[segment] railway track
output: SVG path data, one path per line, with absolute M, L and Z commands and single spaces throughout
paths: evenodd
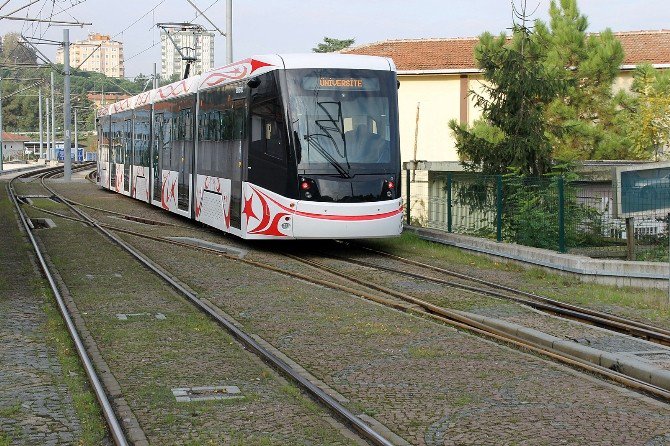
M 14 180 L 39 175 L 48 175 L 60 171 L 60 168 L 48 168 L 37 172 L 31 171 L 19 175 L 10 181 L 7 186 L 9 196 L 14 205 L 22 225 L 32 246 L 39 264 L 55 296 L 59 310 L 64 320 L 69 333 L 74 343 L 76 350 L 105 418 L 112 439 L 117 446 L 125 446 L 129 444 L 120 422 L 113 409 L 102 385 L 101 380 L 96 371 L 89 355 L 76 328 L 71 315 L 56 284 L 53 274 L 45 260 L 44 255 L 37 242 L 33 233 L 33 228 L 21 207 L 14 188 Z
M 670 346 L 670 330 L 603 312 L 566 303 L 540 295 L 516 289 L 462 273 L 409 259 L 389 253 L 362 246 L 356 245 L 359 249 L 372 253 L 385 259 L 389 259 L 407 265 L 438 273 L 442 275 L 460 280 L 456 281 L 383 265 L 389 262 L 362 261 L 357 259 L 323 254 L 336 260 L 431 282 L 477 294 L 515 302 L 562 317 L 607 329 L 613 331 L 653 342 L 666 346 Z
M 670 330 L 603 312 L 566 303 L 540 295 L 516 289 L 476 277 L 367 247 L 349 242 L 339 242 L 363 251 L 413 267 L 417 267 L 445 276 L 460 280 L 456 281 L 393 267 L 378 261 L 366 261 L 319 252 L 319 256 L 328 257 L 345 262 L 439 284 L 477 294 L 511 301 L 562 317 L 607 329 L 613 331 L 657 343 L 666 346 L 670 346 Z M 161 222 L 88 205 L 64 198 L 71 204 L 118 216 L 128 220 L 142 223 L 166 225 L 185 228 L 188 226 Z
M 59 194 L 55 190 L 45 183 L 45 179 L 60 172 L 56 169 L 51 169 L 40 176 L 41 185 L 54 197 L 58 198 L 76 217 L 67 215 L 33 206 L 43 212 L 63 218 L 79 221 L 95 228 L 107 238 L 133 256 L 137 261 L 160 277 L 199 309 L 216 321 L 247 348 L 303 389 L 314 399 L 328 409 L 339 419 L 343 421 L 357 434 L 368 443 L 381 446 L 392 446 L 392 443 L 319 387 L 314 384 L 280 358 L 260 344 L 251 336 L 236 325 L 222 316 L 213 308 L 181 284 L 180 280 L 166 271 L 135 248 L 110 231 L 119 232 L 165 243 L 213 252 L 220 256 L 224 256 L 239 260 L 236 256 L 228 256 L 216 250 L 199 247 L 162 237 L 154 237 L 138 232 L 102 224 L 79 209 L 66 198 Z M 119 425 L 119 440 L 114 440 L 120 445 L 125 445 L 123 433 Z M 113 411 L 109 405 L 111 412 L 109 416 L 111 424 L 114 420 L 117 426 L 119 422 L 113 416 Z M 16 208 L 20 210 L 19 202 L 14 194 Z M 55 294 L 57 290 L 54 282 L 50 279 Z M 49 270 L 44 263 L 45 273 Z M 91 367 L 93 375 L 96 371 Z
M 670 391 L 574 356 L 533 343 L 472 319 L 463 314 L 369 281 L 355 278 L 351 274 L 302 257 L 285 254 L 294 261 L 309 265 L 318 271 L 338 277 L 347 284 L 325 279 L 323 273 L 317 278 L 310 275 L 287 270 L 268 263 L 247 259 L 223 253 L 219 250 L 177 241 L 164 237 L 148 236 L 142 233 L 95 222 L 87 218 L 63 197 L 63 201 L 82 217 L 76 219 L 100 228 L 170 244 L 211 253 L 215 255 L 346 292 L 410 313 L 417 313 L 464 330 L 536 353 L 601 376 L 666 401 L 670 401 Z M 667 339 L 667 332 L 652 326 L 592 310 L 574 306 L 479 279 L 453 271 L 386 253 L 365 248 L 371 252 L 408 265 L 420 267 L 463 280 L 469 280 L 483 287 L 449 281 L 445 279 L 383 266 L 378 262 L 373 263 L 354 259 L 333 257 L 341 260 L 359 265 L 430 281 L 497 298 L 510 300 L 582 321 L 590 321 L 595 325 L 662 343 Z M 177 283 L 175 287 L 197 304 L 198 298 L 185 290 Z M 144 263 L 149 261 L 138 252 L 136 258 Z M 106 231 L 107 236 L 116 241 L 117 237 Z M 210 312 L 208 306 L 203 303 L 203 311 Z M 119 240 L 120 244 L 127 246 L 126 242 Z M 368 288 L 364 292 L 360 287 Z

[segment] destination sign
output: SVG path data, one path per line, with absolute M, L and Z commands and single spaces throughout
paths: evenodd
M 319 90 L 323 89 L 332 90 L 345 90 L 368 91 L 379 91 L 379 79 L 372 77 L 332 77 L 308 76 L 303 78 L 302 85 L 303 89 L 308 90 Z

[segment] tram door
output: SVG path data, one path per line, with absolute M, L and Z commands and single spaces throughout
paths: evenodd
M 153 183 L 152 187 L 153 191 L 153 200 L 157 201 L 161 201 L 161 184 L 162 178 L 160 166 L 160 160 L 163 142 L 163 130 L 164 118 L 163 113 L 155 113 L 154 117 L 153 134 L 152 143 L 153 141 L 152 154 L 152 177 Z
M 190 178 L 194 144 L 193 135 L 193 117 L 191 108 L 180 109 L 177 119 L 178 131 L 176 146 L 178 152 L 176 158 L 178 162 L 177 168 L 178 174 L 178 210 L 188 211 L 189 207 L 189 195 L 191 183 Z
M 229 143 L 229 150 L 231 150 L 232 171 L 231 182 L 231 226 L 241 230 L 241 210 L 243 201 L 242 192 L 242 183 L 245 178 L 244 171 L 246 168 L 245 151 L 246 153 L 245 133 L 247 114 L 247 96 L 248 88 L 245 83 L 232 84 L 227 91 L 229 94 L 228 109 L 226 114 L 229 120 L 231 131 L 231 139 Z
M 132 126 L 132 122 L 129 118 L 124 121 L 123 137 L 124 163 L 124 191 L 129 193 L 132 179 L 131 174 L 131 168 L 133 164 L 132 141 L 133 143 Z

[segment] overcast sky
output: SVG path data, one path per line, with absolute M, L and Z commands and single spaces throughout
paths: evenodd
M 337 38 L 356 38 L 356 45 L 389 39 L 477 36 L 484 31 L 502 32 L 512 24 L 511 0 L 274 0 L 233 0 L 233 29 L 234 59 L 241 59 L 254 54 L 300 52 L 308 52 L 326 36 Z M 90 32 L 109 34 L 123 43 L 126 62 L 126 76 L 132 77 L 140 73 L 151 73 L 155 61 L 160 65 L 160 38 L 155 23 L 192 21 L 197 13 L 185 0 L 57 0 L 42 0 L 15 15 L 48 18 L 51 14 L 51 5 L 55 4 L 54 19 L 68 21 L 73 19 L 94 24 L 81 28 L 69 27 L 71 40 L 83 39 Z M 590 22 L 589 31 L 599 31 L 607 27 L 617 31 L 670 29 L 670 4 L 668 0 L 581 0 L 578 5 Z M 25 35 L 57 40 L 62 39 L 62 28 L 23 24 L 17 21 L 0 20 L 0 34 L 17 30 Z M 205 14 L 221 28 L 225 29 L 225 0 L 193 0 L 201 10 L 210 7 Z M 536 10 L 533 18 L 547 19 L 550 0 L 528 0 L 528 10 Z M 215 42 L 215 65 L 223 65 L 226 59 L 224 38 L 217 35 Z M 26 4 L 29 0 L 10 0 L 0 13 L 8 13 Z M 42 49 L 50 56 L 55 54 L 54 46 L 46 46 Z M 212 28 L 201 16 L 194 22 Z M 521 0 L 514 0 L 518 7 Z

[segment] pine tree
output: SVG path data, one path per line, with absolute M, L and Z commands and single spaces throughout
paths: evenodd
M 324 37 L 324 42 L 317 44 L 317 47 L 313 48 L 312 47 L 312 51 L 318 53 L 325 53 L 336 52 L 343 49 L 351 46 L 355 41 L 355 39 L 339 39 Z
M 544 111 L 547 104 L 553 100 L 560 88 L 557 75 L 545 66 L 543 48 L 530 30 L 522 26 L 514 26 L 511 39 L 504 34 L 495 37 L 488 33 L 483 33 L 475 50 L 475 57 L 485 79 L 483 95 L 475 95 L 477 107 L 483 111 L 483 119 L 470 129 L 453 120 L 448 124 L 456 137 L 456 146 L 459 154 L 469 169 L 480 170 L 486 174 L 506 173 L 511 167 L 525 175 L 539 176 L 551 170 L 551 147 L 545 131 Z
M 535 27 L 539 43 L 546 48 L 545 63 L 548 69 L 558 74 L 565 87 L 563 91 L 548 107 L 545 115 L 550 132 L 549 137 L 555 159 L 564 162 L 588 159 L 611 159 L 625 152 L 627 140 L 617 124 L 618 111 L 612 88 L 625 54 L 621 45 L 609 28 L 597 34 L 587 34 L 588 19 L 579 12 L 576 0 L 552 0 L 550 7 L 550 20 L 548 25 L 536 20 Z

